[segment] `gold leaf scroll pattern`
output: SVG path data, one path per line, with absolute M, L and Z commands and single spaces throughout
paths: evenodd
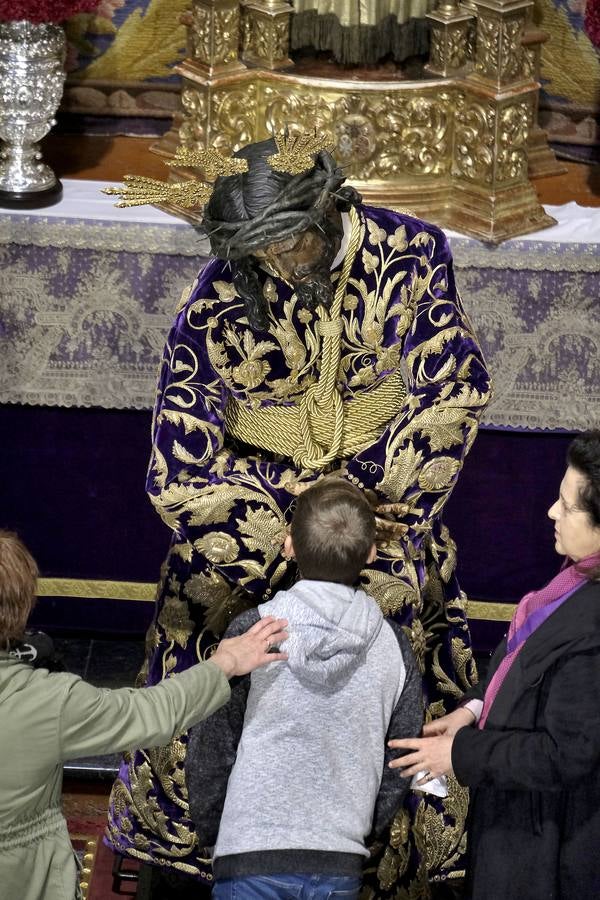
M 501 108 L 498 115 L 499 133 L 499 142 L 497 164 L 497 181 L 505 181 L 518 180 L 526 176 L 527 170 L 527 143 L 532 115 L 532 108 L 530 102 L 524 101 L 519 103 L 509 104 Z
M 466 103 L 457 113 L 456 120 L 455 163 L 459 173 L 470 180 L 482 182 L 488 184 L 492 182 L 494 163 L 494 138 L 496 119 L 496 112 L 492 104 L 478 103 Z
M 198 867 L 181 861 L 192 853 L 197 843 L 192 824 L 188 817 L 189 807 L 183 767 L 185 744 L 179 736 L 166 747 L 151 751 L 140 751 L 143 761 L 136 765 L 130 762 L 127 769 L 130 783 L 130 790 L 122 779 L 117 779 L 111 795 L 114 811 L 109 824 L 112 839 L 118 848 L 121 837 L 120 832 L 127 834 L 132 830 L 132 818 L 147 834 L 136 833 L 133 838 L 134 847 L 127 847 L 127 854 L 144 861 L 155 862 L 159 858 L 163 864 L 191 874 L 202 874 Z M 157 785 L 180 810 L 176 820 L 172 820 L 161 807 L 156 796 Z M 158 840 L 146 837 L 148 833 L 157 835 Z M 199 861 L 209 866 L 210 859 Z
M 300 394 L 315 381 L 320 350 L 320 341 L 315 329 L 316 321 L 306 310 L 297 311 L 297 299 L 295 294 L 282 304 L 278 303 L 276 286 L 271 278 L 267 278 L 263 289 L 269 302 L 267 308 L 269 319 L 268 340 L 257 340 L 253 331 L 235 318 L 235 312 L 243 311 L 240 303 L 230 303 L 227 309 L 217 311 L 207 319 L 206 347 L 211 366 L 228 389 L 236 396 L 241 395 L 253 405 L 258 405 L 263 400 L 272 400 L 273 396 L 284 399 Z M 278 368 L 282 354 L 290 373 L 281 379 L 268 378 L 273 368 Z M 275 355 L 271 365 L 268 358 L 274 351 Z M 276 315 L 274 311 L 275 306 L 282 311 Z M 232 320 L 223 324 L 222 317 Z M 219 282 L 214 285 L 219 290 Z
M 289 16 L 270 17 L 253 15 L 247 11 L 243 14 L 242 35 L 242 45 L 244 53 L 248 53 L 268 62 L 287 58 L 289 50 Z
M 205 65 L 210 66 L 225 64 L 237 59 L 240 24 L 239 4 L 223 9 L 210 9 L 193 3 L 191 13 L 191 27 L 188 31 L 191 39 L 192 54 L 194 58 Z
M 175 514 L 179 522 L 185 516 L 185 526 L 191 529 L 210 526 L 228 527 L 230 533 L 237 534 L 240 554 L 218 564 L 219 572 L 235 571 L 235 580 L 242 588 L 257 578 L 263 578 L 265 569 L 272 565 L 279 554 L 286 526 L 285 515 L 270 492 L 280 490 L 288 483 L 293 473 L 289 469 L 279 473 L 276 467 L 267 467 L 263 474 L 264 483 L 250 473 L 246 474 L 241 470 L 244 462 L 240 465 L 235 461 L 226 481 L 221 483 L 183 484 L 174 483 L 165 489 L 155 503 L 160 506 L 160 513 Z M 235 506 L 243 504 L 248 508 L 244 518 L 234 518 L 237 528 L 233 528 L 231 517 Z M 195 543 L 195 549 L 201 553 L 207 537 L 205 533 Z M 243 545 L 254 557 L 240 555 Z M 259 533 L 266 543 L 260 546 L 255 535 Z
M 525 19 L 523 14 L 520 10 L 516 16 L 502 20 L 502 51 L 500 63 L 500 75 L 503 82 L 517 80 L 525 74 L 526 60 L 525 52 L 522 44 L 524 23 Z
M 487 77 L 493 78 L 498 75 L 500 54 L 500 20 L 493 17 L 487 17 L 479 15 L 477 19 L 476 61 L 475 68 L 477 72 Z
M 441 174 L 449 170 L 451 161 L 451 146 L 450 121 L 462 95 L 455 91 L 432 92 L 418 98 L 390 97 L 389 92 L 369 92 L 368 98 L 356 93 L 324 98 L 321 91 L 302 86 L 293 98 L 270 87 L 265 89 L 265 112 L 267 128 L 279 128 L 282 120 L 293 130 L 300 131 L 315 127 L 335 144 L 335 158 L 347 167 L 348 177 L 385 178 L 405 172 L 416 174 Z
M 378 867 L 377 876 L 382 890 L 389 891 L 402 877 L 408 868 L 411 841 L 414 841 L 419 857 L 419 868 L 410 886 L 406 888 L 400 888 L 394 897 L 406 900 L 429 900 L 428 875 L 441 875 L 452 870 L 466 850 L 466 837 L 463 826 L 468 808 L 468 789 L 460 786 L 454 776 L 448 776 L 448 796 L 440 801 L 441 811 L 424 799 L 418 805 L 412 824 L 410 812 L 405 808 L 399 810 L 390 828 L 390 839 Z
M 466 844 L 464 826 L 468 808 L 469 796 L 468 789 L 460 785 L 454 776 L 447 776 L 448 796 L 441 800 L 442 811 L 438 812 L 433 805 L 421 801 L 417 809 L 413 829 L 416 844 L 430 874 L 439 874 L 452 869 L 464 852 Z
M 198 149 L 205 146 L 208 138 L 206 126 L 208 122 L 207 107 L 207 97 L 206 93 L 198 89 L 189 82 L 184 80 L 181 96 L 181 101 L 184 114 L 183 120 L 179 128 L 179 140 L 181 146 L 190 149 Z
M 344 304 L 344 333 L 342 347 L 341 370 L 345 375 L 349 389 L 372 385 L 383 373 L 398 370 L 402 352 L 402 340 L 412 320 L 414 313 L 414 292 L 411 288 L 413 282 L 405 283 L 410 265 L 408 259 L 406 268 L 401 268 L 408 245 L 405 226 L 400 226 L 390 236 L 373 221 L 367 218 L 367 244 L 372 247 L 373 253 L 364 248 L 362 252 L 362 261 L 365 272 L 374 276 L 373 286 L 370 291 L 364 278 L 350 278 Z M 397 317 L 395 333 L 384 342 L 387 322 Z M 361 318 L 357 313 L 359 299 L 362 303 Z
M 464 66 L 469 56 L 469 48 L 465 41 L 465 29 L 461 22 L 453 27 L 431 28 L 429 65 L 437 69 L 446 66 L 456 69 Z
M 207 409 L 212 403 L 216 412 L 220 414 L 222 398 L 220 381 L 198 385 L 198 360 L 192 348 L 177 345 L 170 358 L 171 383 L 164 387 L 161 409 L 157 417 L 158 428 L 151 468 L 154 485 L 151 498 L 165 522 L 175 530 L 209 527 L 209 531 L 198 536 L 194 548 L 223 572 L 235 565 L 234 581 L 243 587 L 255 578 L 264 577 L 264 570 L 274 563 L 279 553 L 285 530 L 285 516 L 272 495 L 283 487 L 293 473 L 286 468 L 280 471 L 276 466 L 265 466 L 260 480 L 250 472 L 248 461 L 216 452 L 223 441 L 222 427 L 187 411 Z M 246 518 L 235 519 L 239 530 L 232 532 L 231 516 L 237 504 L 247 504 Z M 163 422 L 177 426 L 179 431 L 164 430 L 161 435 L 160 428 Z M 168 602 L 164 612 L 165 616 L 175 616 L 175 606 Z M 197 442 L 192 445 L 183 445 L 179 441 L 190 436 Z M 176 631 L 177 623 L 168 619 L 171 631 Z M 228 480 L 222 484 L 214 480 L 226 475 Z M 245 556 L 240 553 L 242 546 L 248 551 Z M 217 623 L 211 620 L 211 626 L 217 629 Z M 261 538 L 257 543 L 258 530 Z

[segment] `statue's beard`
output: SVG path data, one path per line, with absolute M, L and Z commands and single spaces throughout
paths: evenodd
M 295 285 L 295 292 L 300 306 L 314 312 L 319 305 L 323 305 L 328 310 L 333 302 L 334 290 L 330 278 L 330 273 L 326 270 L 317 270 Z

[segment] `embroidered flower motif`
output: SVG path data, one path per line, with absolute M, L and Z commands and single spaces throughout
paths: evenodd
M 454 458 L 447 456 L 441 456 L 431 460 L 424 465 L 418 477 L 419 486 L 424 490 L 441 490 L 447 487 L 452 481 L 457 472 L 460 470 L 460 463 Z
M 412 314 L 410 308 L 404 307 L 398 317 L 396 325 L 396 335 L 398 338 L 402 338 L 410 326 L 412 318 Z
M 277 292 L 275 284 L 272 278 L 268 277 L 267 278 L 264 283 L 263 288 L 263 296 L 267 301 L 272 302 L 277 299 Z
M 420 619 L 414 619 L 410 630 L 408 633 L 409 638 L 414 654 L 416 662 L 420 672 L 424 674 L 425 668 L 425 656 L 427 637 Z M 405 625 L 404 630 L 407 630 Z
M 239 548 L 237 543 L 233 537 L 223 532 L 210 532 L 195 542 L 194 547 L 201 553 L 211 562 L 215 564 L 224 563 L 232 563 L 237 557 L 239 552 Z
M 166 637 L 168 641 L 174 641 L 184 649 L 187 645 L 188 639 L 193 632 L 194 624 L 189 617 L 187 603 L 177 596 L 167 596 L 158 618 L 158 624 L 163 628 Z
M 270 365 L 264 360 L 246 360 L 239 365 L 233 368 L 232 375 L 234 380 L 248 389 L 252 389 L 257 387 L 262 383 L 271 369 Z
M 355 310 L 358 306 L 358 298 L 351 296 L 347 296 L 344 300 L 343 305 L 344 309 L 351 311 Z
M 376 223 L 369 219 L 366 219 L 366 223 L 369 231 L 369 242 L 374 245 L 378 245 L 387 237 L 387 232 L 383 229 L 379 227 Z
M 305 309 L 301 309 L 298 313 L 298 320 L 304 324 L 307 324 L 313 320 L 313 314 L 309 310 Z
M 217 280 L 212 283 L 218 295 L 220 301 L 229 302 L 238 296 L 235 288 L 233 284 L 229 282 Z
M 375 371 L 379 374 L 385 371 L 395 370 L 398 366 L 400 361 L 400 346 L 395 344 L 393 346 L 384 348 L 379 352 L 375 367 Z
M 379 257 L 374 255 L 370 253 L 365 249 L 363 249 L 362 254 L 362 262 L 364 267 L 367 274 L 371 274 L 379 265 Z
M 406 229 L 404 224 L 396 229 L 393 235 L 390 235 L 387 240 L 388 245 L 400 252 L 404 251 L 408 245 L 406 237 Z
M 213 570 L 208 574 L 199 574 L 191 576 L 186 582 L 184 588 L 184 594 L 195 604 L 201 605 L 205 611 L 205 625 L 213 634 L 218 635 L 222 634 L 233 617 L 248 607 L 243 598 L 230 588 L 228 582 Z

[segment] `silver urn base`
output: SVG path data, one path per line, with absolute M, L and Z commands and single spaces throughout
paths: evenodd
M 0 22 L 0 164 L 0 205 L 6 207 L 37 208 L 53 204 L 61 198 L 62 187 L 51 168 L 44 163 L 38 143 L 55 123 L 54 116 L 61 99 L 65 78 L 64 64 L 66 41 L 62 27 L 51 24 L 34 24 L 27 21 Z

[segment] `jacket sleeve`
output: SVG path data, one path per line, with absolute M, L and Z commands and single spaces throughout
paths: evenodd
M 452 749 L 452 765 L 459 782 L 470 787 L 487 785 L 509 790 L 560 790 L 571 784 L 579 784 L 595 776 L 600 764 L 600 714 L 597 700 L 600 689 L 599 652 L 593 650 L 564 657 L 546 676 L 550 680 L 542 711 L 544 723 L 542 728 L 534 730 L 495 730 L 487 727 L 482 730 L 471 727 L 462 728 L 455 736 Z
M 438 229 L 415 222 L 421 230 L 403 240 L 402 268 L 413 267 L 411 287 L 393 288 L 391 299 L 401 312 L 397 329 L 401 346 L 401 367 L 407 389 L 403 407 L 376 442 L 350 460 L 347 467 L 348 475 L 354 483 L 375 491 L 381 502 L 405 503 L 409 509 L 402 519 L 410 527 L 406 539 L 418 547 L 429 521 L 441 511 L 456 481 L 464 459 L 476 435 L 479 417 L 490 397 L 490 380 L 482 354 L 456 288 L 451 254 L 445 236 Z M 411 322 L 403 333 L 402 316 Z
M 377 838 L 395 816 L 409 787 L 411 778 L 403 777 L 400 769 L 390 769 L 388 764 L 393 759 L 401 755 L 400 751 L 387 747 L 388 740 L 420 736 L 423 722 L 423 705 L 422 682 L 410 644 L 399 625 L 392 621 L 388 620 L 398 640 L 406 671 L 405 680 L 401 695 L 393 711 L 386 737 L 386 745 L 382 778 L 375 806 L 371 838 Z
M 209 569 L 215 569 L 231 583 L 262 599 L 268 587 L 282 575 L 288 565 L 280 553 L 294 497 L 286 487 L 297 475 L 289 466 L 266 460 L 252 454 L 242 455 L 231 453 L 225 445 L 225 412 L 230 392 L 216 369 L 222 348 L 210 337 L 210 323 L 220 308 L 217 293 L 225 283 L 215 280 L 209 263 L 176 319 L 166 344 L 161 365 L 153 423 L 153 444 L 146 485 L 151 501 L 167 525 L 191 545 Z
M 186 671 L 172 676 L 154 686 L 146 688 L 125 688 L 113 690 L 97 688 L 73 676 L 58 674 L 52 677 L 65 678 L 65 692 L 59 724 L 59 751 L 63 761 L 91 754 L 114 753 L 137 747 L 153 747 L 166 745 L 171 739 L 202 718 L 209 715 L 228 700 L 230 693 L 229 682 L 221 670 L 210 662 L 195 664 Z
M 190 817 L 194 823 L 199 844 L 203 847 L 212 847 L 216 842 L 230 773 L 236 758 L 238 745 L 242 732 L 250 681 L 250 675 L 232 679 L 230 700 L 214 714 L 190 730 L 185 765 L 185 773 L 189 799 Z M 225 637 L 234 637 L 247 631 L 260 617 L 259 611 L 252 609 L 235 618 L 225 633 Z

